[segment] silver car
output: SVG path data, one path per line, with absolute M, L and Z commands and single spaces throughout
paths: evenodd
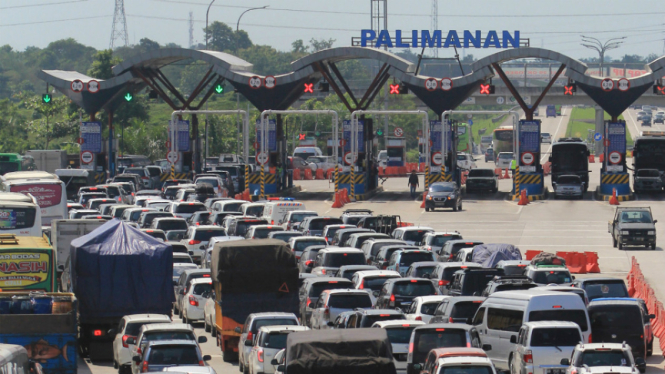
M 369 294 L 363 290 L 341 289 L 336 289 L 332 290 L 324 290 L 319 297 L 315 304 L 310 306 L 312 313 L 310 319 L 310 326 L 314 329 L 329 329 L 339 314 L 346 311 L 352 311 L 357 308 L 372 308 L 372 300 Z
M 281 350 L 286 348 L 286 342 L 288 333 L 306 331 L 310 329 L 304 326 L 284 326 L 276 325 L 274 326 L 265 326 L 260 328 L 249 355 L 249 373 L 259 374 L 260 373 L 269 374 L 274 373 L 275 369 L 271 362 L 276 354 Z
M 560 175 L 556 180 L 552 182 L 555 198 L 564 197 L 573 197 L 581 199 L 583 198 L 584 188 L 584 183 L 578 175 Z

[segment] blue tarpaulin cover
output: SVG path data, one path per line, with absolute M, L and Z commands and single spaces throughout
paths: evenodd
M 494 268 L 499 261 L 522 260 L 520 249 L 510 244 L 484 244 L 482 245 L 478 245 L 474 247 L 472 258 L 472 262 L 479 263 L 485 268 Z
M 173 257 L 171 245 L 164 243 L 117 219 L 113 219 L 86 235 L 72 241 L 70 254 L 71 292 L 75 293 L 79 301 L 79 311 L 82 320 L 90 318 L 121 317 L 125 315 L 143 313 L 152 313 L 169 314 L 175 299 L 172 282 Z

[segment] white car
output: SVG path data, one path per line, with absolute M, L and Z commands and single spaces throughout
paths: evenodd
M 571 359 L 562 359 L 560 365 L 567 365 L 566 374 L 602 374 L 606 373 L 621 374 L 637 374 L 643 371 L 637 368 L 646 369 L 646 363 L 642 357 L 634 358 L 630 346 L 624 343 L 590 343 L 586 344 L 578 344 L 574 349 Z
M 242 205 L 247 203 L 247 201 L 241 200 L 221 200 L 213 203 L 212 208 L 212 212 L 239 212 Z
M 522 325 L 517 336 L 511 336 L 511 342 L 515 344 L 509 365 L 514 373 L 529 373 L 555 371 L 564 372 L 568 365 L 560 365 L 561 360 L 570 358 L 576 346 L 582 339 L 582 333 L 577 323 L 565 321 L 542 321 L 540 322 L 527 322 Z
M 324 238 L 312 236 L 296 236 L 298 237 L 293 237 L 288 240 L 287 245 L 294 253 L 297 260 L 301 257 L 302 253 L 306 248 L 310 246 L 317 245 L 328 246 L 327 242 Z
M 196 337 L 192 326 L 188 324 L 178 323 L 156 323 L 154 324 L 144 325 L 140 330 L 137 338 L 130 338 L 128 341 L 132 343 L 131 348 L 131 356 L 140 356 L 151 341 L 168 340 L 188 340 L 200 343 L 207 343 L 207 337 L 203 336 Z M 140 373 L 140 364 L 132 360 L 131 367 L 132 373 L 136 374 Z
M 205 250 L 212 237 L 224 237 L 228 236 L 226 230 L 218 226 L 210 225 L 203 225 L 201 226 L 191 226 L 188 228 L 184 238 L 180 242 L 186 246 L 193 259 L 196 263 L 203 264 L 203 259 L 205 252 Z
M 416 327 L 427 324 L 425 322 L 419 321 L 392 320 L 376 322 L 370 327 L 375 328 L 382 328 L 386 330 L 391 345 L 396 372 L 405 373 L 407 368 L 407 357 L 409 350 L 409 343 L 412 332 Z
M 131 349 L 134 344 L 128 344 L 128 339 L 131 338 L 135 340 L 139 334 L 140 330 L 143 325 L 158 323 L 172 323 L 170 316 L 159 314 L 136 314 L 124 316 L 119 323 L 113 343 L 113 364 L 120 374 L 129 373 L 131 369 L 132 359 L 132 353 Z
M 463 153 L 458 153 L 457 156 L 457 167 L 461 169 L 468 170 L 477 168 L 477 165 L 475 163 L 476 160 L 472 155 Z
M 369 294 L 361 290 L 338 289 L 332 290 L 324 290 L 320 295 L 314 306 L 311 307 L 312 311 L 309 324 L 313 329 L 329 329 L 339 314 L 346 311 L 352 311 L 357 308 L 364 308 L 368 309 L 372 308 L 372 301 Z
M 428 324 L 438 306 L 443 300 L 450 296 L 434 295 L 436 296 L 422 296 L 414 298 L 410 307 L 405 312 L 406 320 L 421 321 Z
M 167 367 L 162 370 L 164 372 L 173 372 L 193 374 L 217 374 L 215 370 L 210 366 L 170 366 L 172 367 Z
M 410 245 L 419 245 L 422 241 L 425 234 L 429 232 L 434 232 L 434 229 L 429 227 L 411 226 L 405 227 L 399 227 L 393 231 L 392 236 L 394 239 L 406 241 L 405 242 Z
M 190 323 L 193 321 L 200 321 L 204 319 L 203 309 L 208 297 L 206 297 L 212 290 L 212 278 L 199 278 L 191 280 L 191 285 L 182 299 L 182 303 L 180 309 L 183 314 L 182 318 L 184 323 Z
M 433 374 L 446 374 L 452 372 L 477 373 L 492 374 L 498 374 L 492 362 L 487 356 L 483 350 L 478 348 L 447 348 L 443 349 L 439 348 L 431 351 L 428 355 L 423 369 L 420 364 L 413 365 L 414 369 Z M 430 361 L 429 359 L 434 357 L 438 357 Z M 449 368 L 452 370 L 447 370 Z
M 250 374 L 257 374 L 259 373 L 270 374 L 274 373 L 274 368 L 271 362 L 277 352 L 286 348 L 286 339 L 289 333 L 296 332 L 307 331 L 309 328 L 302 326 L 277 325 L 275 326 L 265 326 L 260 328 L 251 350 L 248 355 L 249 371 Z
M 402 278 L 398 272 L 390 270 L 366 270 L 357 272 L 352 276 L 351 280 L 354 284 L 355 289 L 363 290 L 369 293 L 372 300 L 372 305 L 376 305 L 376 300 L 384 284 L 388 279 L 397 278 Z
M 287 230 L 295 230 L 304 219 L 305 217 L 310 216 L 319 216 L 318 212 L 314 211 L 304 210 L 300 210 L 296 211 L 289 211 L 285 216 L 284 221 L 281 225 Z
M 171 203 L 171 205 L 165 207 L 164 211 L 172 213 L 177 217 L 186 219 L 191 217 L 195 212 L 203 211 L 207 210 L 204 204 L 200 202 L 182 201 L 176 201 Z
M 209 295 L 204 306 L 204 328 L 206 332 L 210 332 L 212 337 L 216 337 L 216 330 L 215 326 L 216 320 L 215 308 L 216 302 L 215 297 L 215 293 L 214 288 Z
M 547 133 L 541 133 L 541 143 L 545 143 L 550 144 L 552 143 L 552 139 L 551 134 Z
M 264 239 L 268 238 L 269 233 L 274 232 L 281 231 L 285 231 L 282 226 L 272 225 L 256 225 L 250 227 L 247 232 L 245 236 L 248 239 Z
M 215 193 L 218 197 L 222 197 L 223 192 L 224 188 L 223 189 L 224 183 L 220 176 L 215 177 L 211 176 L 203 176 L 196 179 L 195 182 L 197 185 L 208 184 L 212 186 Z
M 312 171 L 316 171 L 317 169 L 321 169 L 325 172 L 329 169 L 334 168 L 335 164 L 334 161 L 334 157 L 328 156 L 311 156 L 307 158 L 307 162 L 309 162 L 308 166 Z

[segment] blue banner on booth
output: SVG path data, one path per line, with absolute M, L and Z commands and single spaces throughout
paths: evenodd
M 607 123 L 606 130 L 605 138 L 609 140 L 609 144 L 607 147 L 608 154 L 612 152 L 618 152 L 625 155 L 626 149 L 626 132 L 625 123 L 620 122 L 618 123 Z
M 83 140 L 83 144 L 80 145 L 80 151 L 89 151 L 95 153 L 100 153 L 102 150 L 102 141 L 101 126 L 101 122 L 82 122 L 80 128 L 81 137 Z
M 266 121 L 267 127 L 268 137 L 268 143 L 267 147 L 269 152 L 277 152 L 276 135 L 276 122 L 274 119 L 270 119 Z M 256 141 L 259 145 L 261 142 L 261 121 L 257 119 L 256 124 Z
M 345 141 L 344 152 L 351 152 L 351 120 L 343 120 L 343 138 Z M 365 152 L 364 137 L 364 124 L 362 120 L 358 120 L 358 133 L 357 137 L 358 143 L 358 152 Z
M 189 120 L 178 120 L 177 135 L 177 151 L 182 152 L 186 152 L 190 151 L 189 132 L 189 127 L 190 125 Z M 169 123 L 168 140 L 171 141 L 170 137 L 173 130 L 172 124 L 170 120 Z
M 441 132 L 442 130 L 442 126 L 441 121 L 435 120 L 430 121 L 430 139 L 431 143 L 430 150 L 432 152 L 442 152 L 442 136 Z M 446 123 L 446 137 L 447 149 L 449 152 L 452 148 L 452 134 L 451 127 L 450 123 Z
M 526 152 L 539 153 L 540 151 L 540 121 L 533 121 L 519 120 L 520 132 L 520 142 L 519 149 L 520 153 Z

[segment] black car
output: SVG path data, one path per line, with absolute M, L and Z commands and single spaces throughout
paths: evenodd
M 583 289 L 585 290 L 589 301 L 600 298 L 628 298 L 630 297 L 624 280 L 619 278 L 586 278 L 582 279 L 577 279 L 573 281 L 572 286 Z
M 390 320 L 405 320 L 406 318 L 402 312 L 394 309 L 368 309 L 356 308 L 348 318 L 346 324 L 346 328 L 369 328 L 376 322 Z
M 486 287 L 489 281 L 493 279 L 496 276 L 503 276 L 503 269 L 487 268 L 466 268 L 468 269 L 459 270 L 455 272 L 451 281 L 444 289 L 444 294 L 452 296 L 480 296 Z
M 466 192 L 479 192 L 484 191 L 494 193 L 498 192 L 498 179 L 495 174 L 493 169 L 482 169 L 479 168 L 470 170 L 467 176 L 466 181 Z
M 492 148 L 488 148 L 485 152 L 484 158 L 485 156 L 485 162 L 494 161 L 495 157 L 494 156 L 494 151 Z
M 462 210 L 462 200 L 460 191 L 455 182 L 436 182 L 430 186 L 426 196 L 425 211 L 433 210 L 438 207 L 443 208 L 451 208 L 455 211 Z
M 424 296 L 437 295 L 438 293 L 430 280 L 423 278 L 394 278 L 385 282 L 377 298 L 375 307 L 379 309 L 383 308 L 388 309 L 400 308 L 405 309 L 409 307 L 415 297 Z
M 612 234 L 613 246 L 621 250 L 626 245 L 644 246 L 649 247 L 654 251 L 656 248 L 656 232 L 655 223 L 658 221 L 653 219 L 650 207 L 618 207 L 615 212 L 614 219 L 608 223 L 608 232 Z

